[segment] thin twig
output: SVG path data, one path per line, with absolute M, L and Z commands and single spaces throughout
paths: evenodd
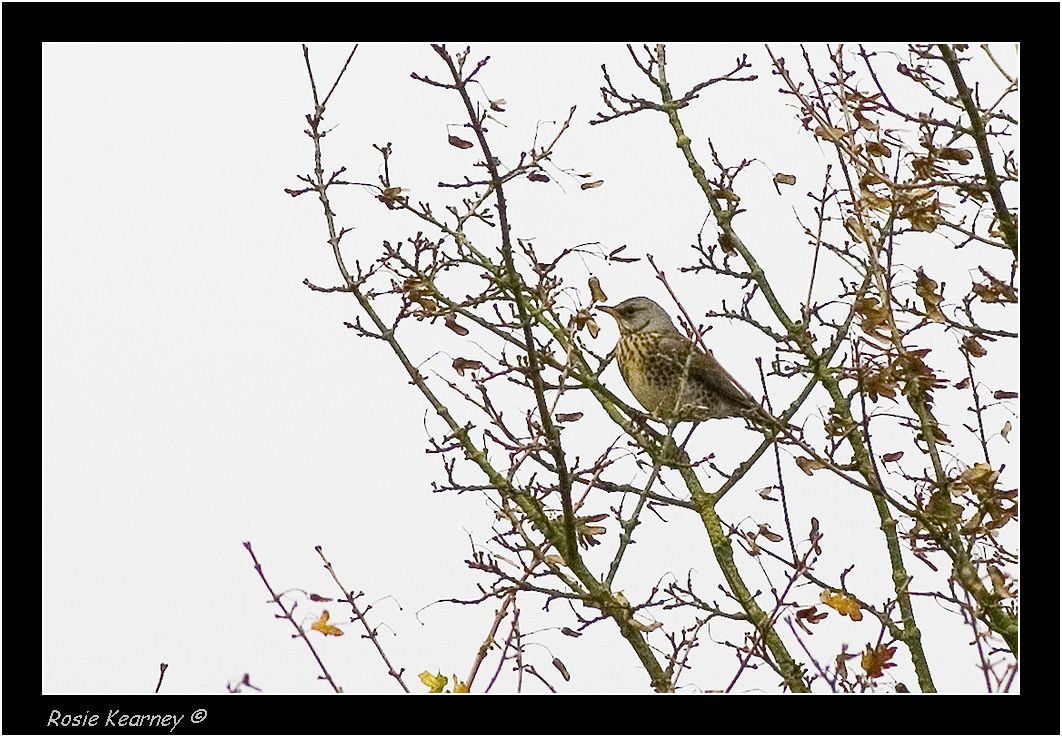
M 160 672 L 159 677 L 154 693 L 158 694 L 160 690 L 163 680 L 166 671 L 168 667 L 167 663 L 162 662 L 160 665 Z
M 267 580 L 262 567 L 255 555 L 250 541 L 245 541 L 243 544 L 253 560 L 254 567 L 270 594 L 272 600 L 283 613 L 279 615 L 274 615 L 278 618 L 286 619 L 296 631 L 296 636 L 303 640 L 317 663 L 322 673 L 319 678 L 326 680 L 336 693 L 342 693 L 342 689 L 335 682 L 303 628 L 293 617 L 294 606 L 289 610 Z
M 330 574 L 342 593 L 342 598 L 351 608 L 354 614 L 354 619 L 361 623 L 366 633 L 363 637 L 370 640 L 388 669 L 388 674 L 395 679 L 406 693 L 410 692 L 402 678 L 405 668 L 396 670 L 381 646 L 376 628 L 370 627 L 365 618 L 364 612 L 357 606 L 353 592 L 345 587 L 339 580 L 332 564 L 323 553 L 322 546 L 318 545 L 314 547 L 324 563 L 324 567 Z

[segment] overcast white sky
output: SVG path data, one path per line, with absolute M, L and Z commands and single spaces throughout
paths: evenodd
M 43 639 L 43 691 L 55 693 L 146 693 L 154 689 L 160 660 L 169 663 L 165 691 L 214 694 L 245 673 L 268 693 L 326 693 L 310 654 L 277 619 L 241 541 L 251 540 L 274 588 L 336 593 L 313 548 L 321 544 L 347 586 L 365 591 L 388 652 L 417 692 L 421 670 L 466 675 L 495 607 L 424 606 L 441 597 L 475 597 L 477 577 L 465 567 L 470 537 L 483 541 L 493 515 L 483 496 L 431 494 L 430 481 L 440 478 L 439 457 L 426 455 L 425 405 L 384 345 L 357 339 L 342 323 L 358 315 L 352 298 L 311 293 L 300 282 L 339 283 L 317 200 L 283 193 L 312 168 L 312 146 L 303 131 L 311 103 L 299 43 L 223 45 L 45 45 L 43 49 L 42 410 L 43 612 L 64 621 Z M 513 231 L 551 258 L 566 246 L 589 242 L 658 256 L 696 316 L 739 294 L 711 277 L 681 277 L 706 209 L 661 115 L 641 114 L 593 128 L 586 123 L 600 108 L 600 64 L 606 62 L 619 87 L 649 93 L 622 45 L 478 44 L 472 54 L 493 57 L 480 77 L 489 97 L 507 99 L 506 128 L 494 128 L 495 151 L 507 156 L 530 145 L 537 122 L 559 120 L 576 104 L 575 123 L 558 148 L 557 163 L 606 181 L 583 193 L 573 179 L 510 188 Z M 818 190 L 829 151 L 801 132 L 791 104 L 779 95 L 762 45 L 677 45 L 670 49 L 671 80 L 676 90 L 726 71 L 743 51 L 750 54 L 758 82 L 714 87 L 682 115 L 704 161 L 708 136 L 728 161 L 757 158 L 741 196 L 749 211 L 738 220 L 744 240 L 765 258 L 781 297 L 795 307 L 804 296 L 811 255 L 792 208 L 808 213 L 807 189 Z M 346 165 L 349 180 L 375 181 L 380 163 L 371 143 L 393 142 L 392 174 L 416 198 L 450 201 L 434 183 L 461 178 L 472 155 L 446 145 L 447 124 L 464 121 L 457 98 L 409 79 L 410 71 L 442 76 L 440 61 L 427 45 L 363 44 L 329 107 L 325 169 Z M 881 602 L 890 591 L 877 524 L 868 499 L 820 475 L 793 498 L 797 518 L 819 517 L 826 536 L 820 570 L 831 579 L 856 561 L 866 597 Z M 644 692 L 648 678 L 613 626 L 605 622 L 576 640 L 552 630 L 529 635 L 536 668 L 567 692 Z M 665 572 L 683 579 L 691 568 L 704 594 L 714 596 L 721 576 L 694 515 L 670 511 L 667 523 L 647 517 L 618 586 L 635 601 Z M 929 601 L 918 600 L 925 643 L 941 691 L 983 691 L 967 630 Z M 341 224 L 356 228 L 346 241 L 348 258 L 374 259 L 380 241 L 410 237 L 420 226 L 352 186 L 332 200 Z M 333 675 L 347 692 L 394 692 L 396 687 L 366 641 L 351 636 L 314 640 Z M 707 339 L 724 365 L 748 387 L 758 386 L 754 357 L 771 358 L 770 345 L 746 327 L 715 320 Z M 727 521 L 781 521 L 753 492 L 774 482 L 770 454 L 720 508 Z M 639 293 L 667 302 L 645 262 L 622 267 L 587 261 L 613 302 Z M 758 439 L 737 421 L 709 423 L 694 438 L 726 468 L 738 463 Z M 686 690 L 723 688 L 735 670 L 732 652 L 708 643 L 697 652 Z M 413 328 L 418 361 L 443 374 L 461 347 L 442 326 Z M 846 641 L 853 652 L 879 636 L 871 617 L 858 624 L 831 618 L 822 653 Z M 526 631 L 574 624 L 564 608 L 528 597 L 521 605 Z M 330 82 L 350 47 L 311 44 L 319 84 Z M 579 427 L 589 453 L 617 436 L 598 410 Z M 1017 352 L 1013 362 L 985 362 L 984 382 L 1018 391 Z M 992 445 L 1017 487 L 1019 430 Z M 954 267 L 955 252 L 938 241 L 921 262 L 932 276 Z M 797 187 L 779 198 L 770 179 L 776 170 L 798 175 Z M 775 690 L 775 677 L 761 671 L 741 680 L 745 690 Z M 891 676 L 917 688 L 903 648 Z M 984 264 L 1000 276 L 1010 267 L 1003 255 L 985 253 Z M 596 347 L 608 351 L 617 335 L 606 317 Z M 555 654 L 566 663 L 573 679 L 565 685 L 549 663 Z M 1018 69 L 1014 45 L 994 49 L 1003 64 Z M 617 532 L 612 522 L 604 549 L 590 559 L 607 562 Z M 629 396 L 614 367 L 603 378 L 619 395 Z M 753 561 L 743 558 L 742 569 L 763 588 Z M 778 45 L 776 52 L 797 61 L 797 48 Z M 333 620 L 347 620 L 342 606 L 331 604 Z M 929 573 L 907 556 L 917 577 Z M 301 615 L 321 607 L 301 601 Z M 737 633 L 720 626 L 717 641 Z

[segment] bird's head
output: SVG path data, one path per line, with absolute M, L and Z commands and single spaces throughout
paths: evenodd
M 598 309 L 612 316 L 616 321 L 622 335 L 643 332 L 675 332 L 676 328 L 667 312 L 657 302 L 645 297 L 633 297 L 614 306 L 600 305 Z

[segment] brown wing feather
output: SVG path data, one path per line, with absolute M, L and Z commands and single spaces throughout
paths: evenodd
M 679 370 L 685 367 L 688 353 L 692 345 L 693 355 L 689 360 L 689 378 L 711 388 L 721 396 L 725 397 L 744 407 L 753 407 L 757 406 L 742 393 L 727 376 L 719 363 L 712 355 L 704 353 L 698 346 L 679 334 L 675 333 L 662 336 L 661 352 L 676 361 Z

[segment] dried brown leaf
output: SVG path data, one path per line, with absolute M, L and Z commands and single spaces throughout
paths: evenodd
M 828 126 L 819 126 L 815 128 L 814 134 L 819 137 L 825 140 L 837 142 L 841 141 L 845 137 L 845 132 L 839 128 Z
M 967 353 L 972 357 L 982 357 L 987 355 L 987 351 L 973 335 L 965 337 L 962 341 L 962 346 Z
M 861 657 L 861 666 L 870 678 L 877 678 L 882 676 L 884 669 L 895 667 L 896 663 L 890 662 L 896 651 L 896 647 L 888 647 L 883 644 L 872 646 L 868 643 Z
M 631 618 L 629 622 L 632 626 L 642 632 L 648 633 L 660 628 L 664 625 L 660 622 L 656 621 L 651 624 L 646 624 L 639 621 L 637 619 Z
M 469 334 L 469 330 L 458 323 L 457 322 L 453 315 L 447 315 L 444 321 L 445 326 L 462 337 Z
M 768 524 L 764 523 L 758 526 L 758 534 L 772 542 L 781 542 L 784 538 L 780 535 L 770 530 Z
M 815 470 L 826 468 L 826 464 L 820 460 L 801 456 L 795 458 L 795 462 L 798 466 L 806 475 L 811 476 Z
M 879 125 L 864 116 L 858 109 L 854 114 L 855 119 L 860 127 L 870 131 L 874 131 L 878 129 Z
M 453 360 L 452 365 L 459 375 L 463 376 L 466 370 L 484 369 L 484 364 L 477 360 L 467 359 L 462 357 L 458 357 Z
M 718 242 L 720 247 L 726 255 L 731 255 L 736 254 L 737 250 L 732 237 L 728 231 L 724 231 L 719 234 Z
M 955 161 L 962 165 L 966 165 L 973 159 L 974 155 L 971 151 L 964 149 L 950 148 L 946 147 L 937 150 L 936 153 L 938 159 Z
M 778 499 L 770 495 L 774 489 L 773 485 L 758 490 L 757 493 L 762 499 L 769 501 L 778 501 Z
M 604 292 L 600 284 L 599 278 L 595 276 L 591 276 L 588 281 L 590 292 L 592 302 L 607 302 L 607 296 Z
M 888 158 L 892 156 L 892 150 L 886 145 L 876 141 L 867 142 L 866 149 L 867 153 L 872 156 Z
M 946 322 L 945 317 L 939 307 L 943 300 L 942 295 L 937 293 L 939 287 L 938 283 L 926 275 L 920 267 L 916 273 L 916 294 L 923 299 L 927 319 L 940 323 Z
M 582 412 L 576 412 L 572 413 L 557 413 L 554 418 L 559 422 L 573 422 L 578 420 L 584 416 Z
M 869 236 L 858 218 L 854 216 L 850 216 L 844 220 L 844 225 L 853 238 L 863 242 L 869 242 L 870 240 Z
M 997 567 L 993 565 L 988 565 L 988 572 L 993 588 L 994 593 L 1001 599 L 1010 598 L 1014 596 L 1013 592 L 1009 588 L 1005 574 Z

